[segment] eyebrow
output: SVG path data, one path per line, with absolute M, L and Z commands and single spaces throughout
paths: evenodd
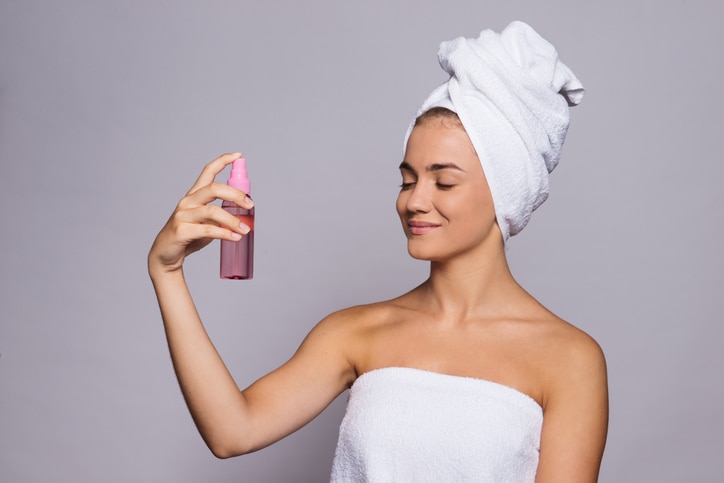
M 459 171 L 464 172 L 460 167 L 453 163 L 449 162 L 445 162 L 443 163 L 434 163 L 426 166 L 425 171 L 430 172 L 435 172 L 443 170 L 450 169 Z M 416 172 L 408 162 L 404 161 L 399 166 L 399 170 L 406 170 L 414 173 Z

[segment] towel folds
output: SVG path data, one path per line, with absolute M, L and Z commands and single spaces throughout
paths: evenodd
M 569 124 L 569 106 L 577 105 L 583 97 L 584 88 L 569 68 L 560 61 L 554 47 L 525 23 L 515 20 L 499 34 L 491 30 L 484 30 L 477 39 L 460 38 L 440 44 L 438 55 L 440 65 L 450 75 L 450 79 L 433 91 L 418 110 L 417 116 L 434 107 L 445 107 L 457 113 L 479 157 L 493 197 L 497 220 L 505 241 L 522 230 L 528 222 L 532 212 L 544 202 L 549 193 L 548 174 L 557 166 Z M 413 127 L 411 123 L 405 138 L 405 145 Z

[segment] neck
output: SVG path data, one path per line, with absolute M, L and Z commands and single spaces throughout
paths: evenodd
M 454 319 L 463 319 L 469 316 L 481 316 L 485 317 L 508 312 L 512 296 L 520 294 L 523 290 L 513 278 L 508 265 L 502 239 L 498 232 L 498 237 L 487 241 L 474 251 L 454 257 L 449 260 L 431 262 L 429 279 L 420 287 L 424 294 L 425 303 L 430 305 L 431 310 Z

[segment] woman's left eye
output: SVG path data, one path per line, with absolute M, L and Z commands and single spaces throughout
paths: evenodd
M 441 189 L 446 190 L 453 188 L 456 185 L 451 184 L 447 184 L 438 182 L 437 184 L 436 182 L 437 187 Z

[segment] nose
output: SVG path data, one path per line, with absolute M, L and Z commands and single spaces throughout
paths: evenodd
M 409 213 L 425 213 L 430 211 L 432 203 L 430 189 L 425 185 L 428 183 L 424 183 L 420 180 L 408 191 L 409 195 L 406 202 L 406 208 Z

